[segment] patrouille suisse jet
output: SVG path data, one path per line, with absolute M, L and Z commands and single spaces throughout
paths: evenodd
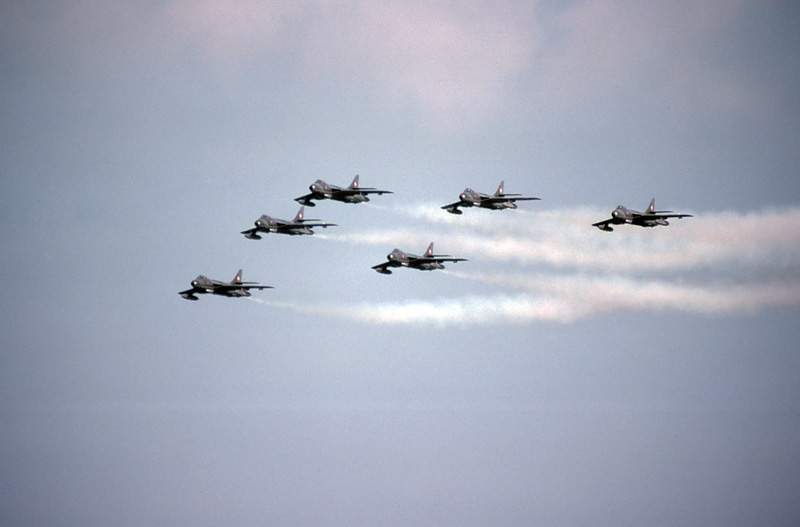
M 315 219 L 304 219 L 304 207 L 301 206 L 299 211 L 292 221 L 288 221 L 263 215 L 255 222 L 255 228 L 240 232 L 248 239 L 261 239 L 260 233 L 278 233 L 292 235 L 314 235 L 312 227 L 320 227 L 325 228 L 337 225 L 329 223 L 311 223 L 322 221 Z
M 347 189 L 328 184 L 324 181 L 319 179 L 309 186 L 311 193 L 294 199 L 302 205 L 311 206 L 315 206 L 312 200 L 317 200 L 330 199 L 350 203 L 360 203 L 369 201 L 368 194 L 391 194 L 391 191 L 359 187 L 359 177 L 357 174 Z
M 628 209 L 620 204 L 611 214 L 612 218 L 591 225 L 608 232 L 615 230 L 610 225 L 630 224 L 645 227 L 655 227 L 660 225 L 665 226 L 670 225 L 666 218 L 677 218 L 692 217 L 692 214 L 671 214 L 672 211 L 658 211 L 654 210 L 654 205 L 655 201 L 653 198 L 646 212 L 640 212 Z
M 468 261 L 463 258 L 455 258 L 448 255 L 437 255 L 433 254 L 433 243 L 431 243 L 423 256 L 406 253 L 396 248 L 387 256 L 387 262 L 373 266 L 372 269 L 382 274 L 393 274 L 389 267 L 405 267 L 423 270 L 428 270 L 445 269 L 441 262 L 451 262 Z
M 271 286 L 261 285 L 255 282 L 242 282 L 242 271 L 240 268 L 232 282 L 226 282 L 213 280 L 201 275 L 191 282 L 192 288 L 179 293 L 183 298 L 196 301 L 197 299 L 196 294 L 213 294 L 231 297 L 247 297 L 251 296 L 248 289 L 269 289 L 274 288 Z
M 470 188 L 466 188 L 459 196 L 459 201 L 448 205 L 440 207 L 450 213 L 459 215 L 464 212 L 458 207 L 477 207 L 486 208 L 494 210 L 513 209 L 517 208 L 515 201 L 541 200 L 537 197 L 525 197 L 518 194 L 508 194 L 504 193 L 504 182 L 501 182 L 496 192 L 492 195 L 477 192 Z

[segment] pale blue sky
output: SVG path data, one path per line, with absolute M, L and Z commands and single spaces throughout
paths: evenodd
M 792 2 L 551 2 L 100 2 L 81 0 L 57 7 L 43 1 L 7 3 L 0 7 L 0 261 L 5 279 L 0 330 L 0 522 L 4 525 L 797 525 L 800 478 L 800 364 L 797 323 L 800 312 L 800 9 Z M 357 172 L 363 185 L 395 191 L 361 206 L 322 202 L 307 215 L 337 224 L 313 237 L 268 236 L 253 242 L 238 234 L 264 213 L 290 219 L 315 178 L 345 186 Z M 467 186 L 492 193 L 503 179 L 509 192 L 542 197 L 513 211 L 468 210 L 457 218 L 439 209 Z M 394 246 L 419 254 L 433 240 L 438 251 L 470 259 L 439 272 L 399 271 L 388 277 L 370 271 Z M 655 197 L 657 208 L 695 214 L 662 229 L 623 227 L 606 234 L 590 227 L 619 204 L 642 210 Z M 208 297 L 190 303 L 177 296 L 198 273 L 229 281 L 240 267 L 247 279 L 275 286 L 248 299 Z

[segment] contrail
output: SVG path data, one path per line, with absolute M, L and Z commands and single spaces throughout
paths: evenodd
M 492 287 L 495 293 L 445 298 L 340 304 L 257 301 L 284 309 L 378 325 L 478 325 L 540 321 L 565 323 L 596 316 L 635 312 L 657 313 L 667 311 L 713 315 L 747 314 L 771 307 L 790 307 L 800 305 L 800 208 L 794 207 L 746 213 L 727 212 L 698 214 L 693 218 L 675 222 L 672 227 L 648 229 L 623 225 L 612 234 L 592 229 L 591 223 L 607 217 L 608 210 L 577 208 L 541 212 L 521 211 L 470 211 L 460 216 L 449 215 L 431 203 L 388 209 L 416 221 L 399 228 L 379 228 L 344 234 L 324 234 L 319 237 L 340 243 L 378 245 L 421 251 L 432 240 L 438 249 L 471 259 L 467 267 L 443 271 L 456 278 Z M 705 270 L 702 280 L 686 273 L 693 270 Z
M 500 322 L 517 323 L 544 321 L 567 323 L 595 316 L 619 313 L 654 313 L 673 311 L 711 315 L 747 314 L 769 307 L 786 307 L 800 304 L 800 279 L 790 283 L 763 283 L 724 285 L 690 285 L 652 280 L 638 280 L 622 277 L 552 276 L 508 276 L 450 272 L 457 277 L 486 283 L 511 290 L 509 294 L 498 294 L 486 296 L 474 295 L 459 298 L 413 299 L 396 302 L 360 302 L 344 304 L 280 302 L 251 298 L 256 302 L 307 314 L 327 316 L 378 325 L 431 325 L 439 327 L 457 325 L 486 325 Z
M 411 217 L 423 220 L 429 226 L 415 229 L 408 227 L 369 230 L 347 234 L 325 234 L 323 238 L 344 243 L 393 246 L 424 247 L 432 240 L 439 240 L 436 244 L 475 260 L 498 261 L 527 266 L 545 264 L 555 267 L 602 271 L 639 272 L 681 271 L 735 262 L 748 265 L 776 264 L 791 265 L 800 261 L 800 207 L 743 214 L 729 212 L 715 213 L 673 222 L 672 227 L 649 229 L 623 225 L 613 233 L 605 233 L 591 227 L 591 223 L 609 215 L 599 210 L 573 209 L 536 213 L 513 211 L 502 217 L 487 211 L 477 211 L 467 218 L 453 216 L 430 205 L 418 205 L 394 209 Z

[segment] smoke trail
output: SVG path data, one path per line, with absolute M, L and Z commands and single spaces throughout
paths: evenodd
M 597 209 L 577 208 L 543 212 L 519 211 L 470 211 L 458 217 L 447 213 L 435 205 L 425 204 L 388 209 L 418 222 L 406 222 L 402 228 L 376 228 L 360 232 L 319 235 L 324 239 L 342 243 L 398 247 L 420 253 L 433 240 L 439 251 L 470 258 L 469 267 L 442 273 L 496 289 L 493 294 L 447 298 L 339 304 L 257 301 L 298 312 L 339 318 L 368 324 L 449 326 L 544 321 L 568 323 L 589 317 L 620 313 L 657 313 L 667 311 L 725 315 L 751 313 L 768 307 L 788 307 L 800 305 L 800 207 L 745 213 L 726 212 L 698 215 L 667 228 L 646 229 L 624 225 L 611 234 L 592 229 L 591 223 L 606 218 L 609 212 Z M 692 280 L 686 271 L 704 269 L 708 272 Z M 504 264 L 503 272 L 497 271 L 497 263 Z
M 370 324 L 389 325 L 431 325 L 439 327 L 457 325 L 486 325 L 500 322 L 513 323 L 544 321 L 567 323 L 595 316 L 618 313 L 656 313 L 671 311 L 712 315 L 749 314 L 764 308 L 793 306 L 800 303 L 800 279 L 790 283 L 761 283 L 711 286 L 678 284 L 665 281 L 639 280 L 622 277 L 560 276 L 508 276 L 449 272 L 454 276 L 486 283 L 512 290 L 511 294 L 484 296 L 473 295 L 461 298 L 342 304 L 280 302 L 252 298 L 256 302 L 307 314 L 328 316 Z
M 591 227 L 591 223 L 607 217 L 609 212 L 584 208 L 534 213 L 522 211 L 512 211 L 505 214 L 479 211 L 464 219 L 467 214 L 457 217 L 429 205 L 417 205 L 394 209 L 399 212 L 426 222 L 428 226 L 423 228 L 375 229 L 359 233 L 324 235 L 325 239 L 346 243 L 394 246 L 424 247 L 434 239 L 449 252 L 474 259 L 497 261 L 526 266 L 545 264 L 553 267 L 605 271 L 645 272 L 683 271 L 695 268 L 707 268 L 724 263 L 735 263 L 747 265 L 793 265 L 800 260 L 800 207 L 744 214 L 730 212 L 716 213 L 673 222 L 675 226 L 650 229 L 623 225 L 613 233 L 605 233 Z

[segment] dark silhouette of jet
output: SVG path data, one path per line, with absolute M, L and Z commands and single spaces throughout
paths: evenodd
M 337 225 L 328 223 L 314 223 L 322 220 L 304 218 L 304 208 L 302 205 L 299 211 L 292 221 L 289 221 L 271 217 L 265 214 L 255 221 L 255 228 L 240 232 L 248 239 L 261 239 L 260 233 L 276 233 L 292 235 L 314 235 L 313 227 L 320 227 L 325 228 Z
M 316 180 L 313 184 L 309 186 L 310 193 L 294 199 L 301 204 L 312 207 L 316 204 L 311 200 L 318 200 L 329 199 L 349 203 L 360 203 L 369 201 L 368 194 L 391 194 L 391 191 L 359 187 L 359 177 L 357 174 L 350 185 L 346 188 L 331 185 L 320 179 Z
M 242 282 L 242 271 L 240 268 L 232 282 L 227 282 L 210 279 L 202 275 L 200 275 L 191 282 L 192 288 L 179 293 L 183 298 L 194 301 L 198 300 L 195 294 L 212 294 L 233 297 L 250 297 L 249 289 L 269 289 L 273 286 L 261 285 L 255 282 Z
M 464 212 L 458 207 L 477 207 L 495 210 L 510 209 L 517 209 L 516 201 L 541 200 L 537 197 L 525 197 L 518 194 L 508 194 L 504 193 L 504 182 L 501 182 L 496 192 L 492 195 L 477 192 L 470 188 L 466 188 L 459 196 L 459 201 L 440 207 L 450 213 L 459 215 Z
M 610 232 L 614 230 L 611 225 L 633 224 L 643 227 L 648 227 L 665 226 L 670 225 L 666 218 L 677 218 L 692 217 L 692 214 L 669 214 L 673 211 L 658 211 L 654 210 L 654 203 L 654 198 L 645 212 L 630 210 L 620 204 L 611 214 L 611 218 L 600 222 L 594 223 L 592 225 L 604 231 Z
M 433 254 L 433 241 L 423 256 L 406 253 L 396 248 L 386 256 L 388 261 L 374 266 L 371 268 L 382 274 L 393 274 L 389 267 L 406 267 L 421 270 L 428 270 L 445 269 L 441 262 L 451 262 L 468 261 L 463 258 L 455 258 L 448 255 L 437 255 Z

